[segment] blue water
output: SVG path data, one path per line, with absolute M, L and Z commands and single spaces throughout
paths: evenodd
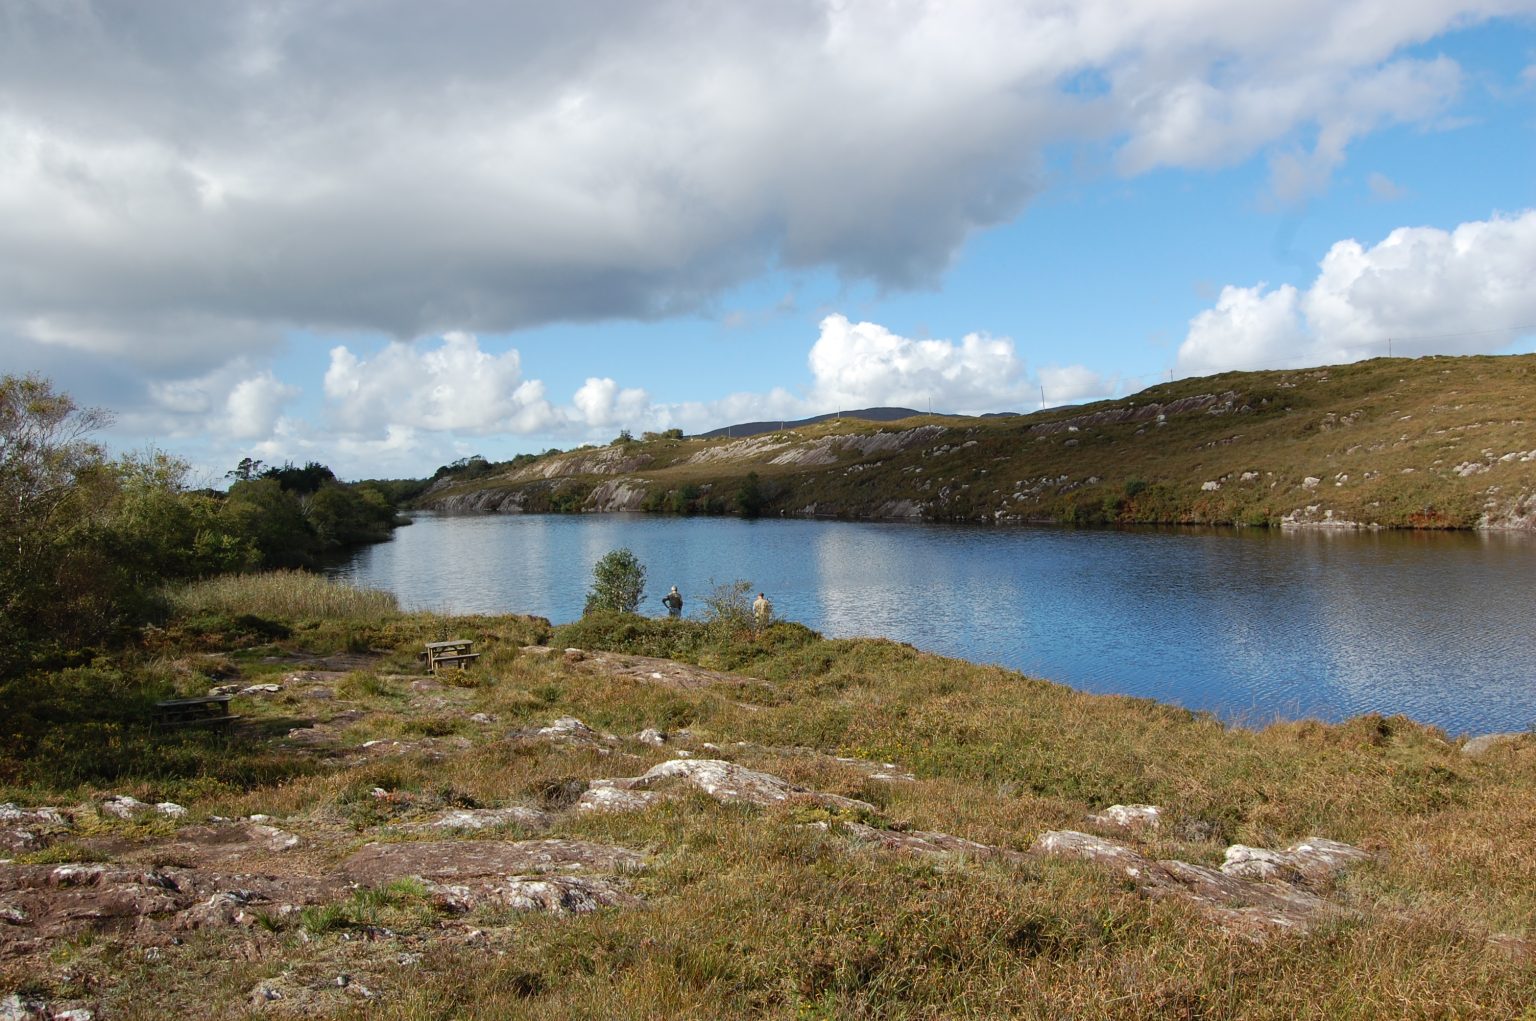
M 744 578 L 769 595 L 777 613 L 833 637 L 872 635 L 894 638 L 936 653 L 1003 665 L 1085 690 L 1151 697 L 1251 725 L 1299 716 L 1336 720 L 1366 712 L 1399 713 L 1464 734 L 1536 726 L 1536 647 L 1529 624 L 1536 607 L 1536 537 L 1513 535 L 952 527 L 905 524 L 649 517 L 637 515 L 421 516 L 389 542 L 362 550 L 336 573 L 365 585 L 393 590 L 407 607 L 459 612 L 524 612 L 564 622 L 579 616 L 595 562 L 610 549 L 628 546 L 648 568 L 645 613 L 661 615 L 660 597 L 675 583 L 693 616 L 715 584 Z

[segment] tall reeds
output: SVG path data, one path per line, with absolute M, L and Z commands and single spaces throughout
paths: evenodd
M 251 614 L 266 617 L 305 618 L 338 618 L 376 620 L 396 616 L 401 612 L 396 597 L 385 590 L 361 588 L 311 572 L 285 570 L 265 573 L 225 575 L 192 583 L 170 590 L 166 596 L 178 614 L 208 613 Z

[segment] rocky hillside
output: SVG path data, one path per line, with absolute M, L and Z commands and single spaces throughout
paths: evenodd
M 1013 417 L 965 418 L 918 416 L 895 422 L 828 422 L 736 439 L 649 439 L 548 455 L 518 468 L 464 482 L 443 478 L 423 496 L 419 506 L 444 511 L 540 512 L 635 511 L 989 522 L 1168 523 L 1434 528 L 1531 528 L 1536 513 L 1536 355 L 1498 357 L 1386 359 L 1315 369 L 1237 373 L 1170 382 L 1122 399 Z

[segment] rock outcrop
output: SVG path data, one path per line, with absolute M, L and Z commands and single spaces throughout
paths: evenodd
M 1051 830 L 1038 838 L 1030 850 L 1039 856 L 1073 858 L 1093 862 L 1127 877 L 1144 894 L 1154 897 L 1179 897 L 1194 903 L 1201 911 L 1238 933 L 1256 939 L 1278 932 L 1304 932 L 1318 922 L 1351 914 L 1350 910 L 1322 897 L 1320 890 L 1346 867 L 1371 857 L 1356 847 L 1320 838 L 1310 838 L 1281 852 L 1233 845 L 1221 870 L 1176 860 L 1151 860 L 1129 846 L 1081 832 Z

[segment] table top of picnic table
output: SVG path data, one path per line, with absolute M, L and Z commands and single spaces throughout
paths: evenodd
M 436 650 L 448 648 L 466 648 L 473 645 L 473 640 L 461 639 L 453 639 L 442 641 L 425 643 L 425 647 L 430 650 Z
M 228 704 L 233 698 L 229 695 L 210 695 L 201 697 L 157 701 L 156 708 L 171 708 L 182 706 L 202 705 L 212 703 Z

